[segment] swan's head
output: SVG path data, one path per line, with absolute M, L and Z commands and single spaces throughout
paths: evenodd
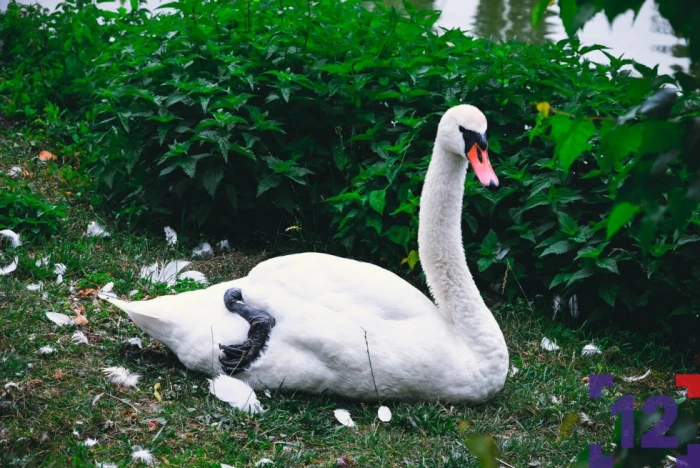
M 459 157 L 467 158 L 477 177 L 484 186 L 495 189 L 498 185 L 498 179 L 490 163 L 487 149 L 488 145 L 486 136 L 487 126 L 487 120 L 483 113 L 476 107 L 464 104 L 450 108 L 443 116 L 439 124 L 437 135 L 437 144 L 441 145 L 442 149 Z

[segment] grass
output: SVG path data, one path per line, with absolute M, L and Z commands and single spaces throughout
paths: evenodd
M 588 443 L 601 443 L 610 451 L 613 438 L 613 419 L 608 408 L 620 395 L 633 394 L 639 403 L 652 394 L 667 394 L 677 397 L 673 374 L 692 371 L 694 364 L 666 343 L 620 331 L 592 332 L 569 328 L 551 319 L 549 311 L 532 310 L 525 299 L 512 303 L 492 299 L 493 310 L 504 331 L 517 372 L 509 377 L 503 393 L 486 404 L 475 406 L 440 404 L 390 404 L 393 420 L 382 424 L 376 416 L 377 406 L 339 400 L 330 395 L 308 396 L 272 391 L 271 396 L 257 395 L 269 411 L 258 417 L 237 412 L 209 394 L 206 377 L 187 371 L 166 348 L 141 333 L 120 311 L 94 297 L 94 290 L 112 281 L 119 296 L 138 289 L 137 299 L 171 292 L 145 283 L 137 276 L 141 266 L 160 259 L 188 258 L 197 239 L 182 239 L 174 250 L 166 245 L 164 235 L 129 230 L 124 222 L 101 216 L 91 209 L 89 194 L 76 193 L 54 162 L 37 162 L 38 146 L 30 146 L 19 137 L 5 138 L 0 145 L 0 171 L 20 161 L 32 175 L 21 179 L 49 203 L 66 203 L 69 215 L 51 237 L 25 235 L 25 244 L 17 250 L 21 266 L 12 274 L 0 277 L 0 384 L 17 383 L 17 388 L 0 389 L 0 466 L 94 466 L 96 461 L 124 466 L 138 466 L 130 460 L 134 445 L 150 449 L 161 466 L 251 466 L 264 457 L 273 460 L 275 466 L 480 466 L 464 442 L 472 434 L 491 434 L 499 449 L 499 458 L 511 466 L 565 467 Z M 266 257 L 303 249 L 300 243 L 288 242 L 250 249 L 217 250 L 215 257 L 194 262 L 191 268 L 206 273 L 212 283 L 241 276 Z M 90 341 L 89 345 L 71 344 L 72 329 L 56 327 L 44 315 L 50 311 L 69 314 L 81 305 L 89 322 L 83 329 Z M 617 376 L 641 375 L 649 368 L 653 373 L 641 382 L 627 383 L 618 377 L 600 401 L 589 399 L 584 379 L 591 373 L 611 373 Z M 105 379 L 100 368 L 119 364 L 143 375 L 137 389 L 116 388 Z M 108 238 L 89 238 L 83 235 L 90 220 L 101 222 L 112 235 Z M 347 408 L 358 426 L 354 430 L 343 427 L 332 417 L 335 408 Z M 122 342 L 138 335 L 145 345 L 142 352 L 127 352 Z M 581 348 L 593 340 L 603 351 L 603 355 L 581 358 Z M 542 349 L 539 342 L 546 335 L 562 348 L 554 353 Z M 67 265 L 63 284 L 55 284 L 54 263 Z M 562 423 L 583 412 L 591 421 L 574 423 L 569 432 Z M 44 282 L 44 293 L 26 290 L 28 283 Z M 50 344 L 57 352 L 51 355 L 38 355 L 39 348 Z M 50 255 L 50 266 L 36 267 L 35 260 Z M 175 292 L 198 287 L 189 282 L 175 286 Z M 100 440 L 92 448 L 82 445 L 88 436 Z M 155 383 L 160 383 L 161 402 L 154 395 Z M 0 255 L 3 265 L 11 257 L 6 253 Z

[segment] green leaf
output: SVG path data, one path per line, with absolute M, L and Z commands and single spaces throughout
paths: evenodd
M 602 170 L 606 171 L 612 169 L 616 163 L 619 163 L 623 158 L 631 153 L 636 153 L 639 149 L 642 143 L 643 127 L 639 125 L 621 125 L 614 128 L 608 132 L 602 137 L 600 145 L 600 151 L 602 155 L 599 159 L 599 164 Z
M 466 445 L 469 450 L 479 461 L 481 468 L 497 468 L 499 465 L 497 460 L 498 458 L 498 449 L 493 439 L 487 435 L 473 435 L 466 439 Z
M 550 124 L 552 127 L 552 135 L 555 140 L 555 153 L 563 170 L 567 173 L 575 160 L 585 151 L 591 148 L 589 140 L 596 132 L 595 125 L 589 120 L 579 118 L 575 120 L 560 115 L 556 115 L 550 118 Z
M 410 269 L 413 270 L 416 264 L 418 263 L 419 259 L 419 255 L 417 251 L 415 250 L 411 250 L 408 255 L 407 259 L 408 263 Z
M 369 227 L 374 228 L 377 233 L 378 234 L 382 234 L 381 233 L 383 226 L 382 219 L 374 214 L 370 214 L 370 215 L 366 217 L 365 224 Z
M 598 260 L 596 261 L 596 265 L 601 268 L 605 269 L 612 272 L 616 274 L 620 274 L 618 269 L 616 260 L 615 260 L 611 258 L 606 258 L 604 259 Z
M 575 235 L 578 231 L 578 226 L 576 222 L 572 217 L 565 213 L 559 213 L 559 218 L 558 218 L 560 230 L 564 233 L 571 236 Z
M 548 289 L 551 289 L 562 283 L 567 282 L 568 282 L 573 275 L 572 273 L 558 273 L 554 278 L 550 284 Z
M 493 257 L 481 257 L 477 262 L 478 271 L 481 272 L 485 271 L 487 269 L 492 265 L 494 261 Z
M 640 207 L 627 202 L 623 202 L 616 205 L 613 209 L 608 220 L 606 233 L 607 239 L 610 239 L 621 227 L 634 218 L 634 217 L 639 211 Z
M 219 168 L 214 169 L 210 169 L 205 172 L 202 179 L 202 183 L 204 187 L 213 199 L 215 196 L 216 190 L 219 184 L 223 178 L 223 170 Z
M 278 186 L 281 182 L 281 178 L 277 175 L 273 175 L 266 176 L 259 182 L 257 190 L 257 197 L 259 197 L 263 194 L 269 190 Z
M 538 27 L 543 16 L 545 12 L 551 1 L 552 0 L 538 0 L 532 11 L 531 23 L 534 29 Z
M 592 268 L 585 268 L 580 270 L 579 270 L 572 275 L 569 279 L 567 283 L 567 287 L 576 282 L 586 278 L 592 276 L 594 272 Z
M 482 241 L 481 246 L 480 252 L 482 255 L 489 256 L 494 254 L 496 249 L 498 245 L 498 238 L 494 230 L 489 230 L 489 231 Z
M 613 307 L 615 306 L 616 299 L 619 286 L 616 281 L 607 280 L 609 281 L 600 281 L 598 288 L 598 293 L 599 297 L 603 299 L 608 304 Z
M 562 254 L 567 252 L 571 249 L 571 245 L 568 240 L 563 240 L 554 243 L 551 245 L 540 254 L 540 258 L 547 255 L 552 254 Z
M 386 190 L 377 190 L 370 193 L 369 199 L 369 203 L 372 208 L 382 216 L 386 203 L 385 197 L 386 197 Z

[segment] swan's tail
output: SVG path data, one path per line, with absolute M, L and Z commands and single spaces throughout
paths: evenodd
M 169 329 L 170 323 L 166 316 L 154 313 L 153 310 L 145 310 L 144 305 L 148 305 L 148 301 L 127 302 L 116 298 L 108 297 L 104 297 L 105 300 L 128 314 L 134 323 L 145 332 L 152 337 L 159 337 L 163 331 Z

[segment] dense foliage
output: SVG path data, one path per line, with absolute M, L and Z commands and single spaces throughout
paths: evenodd
M 294 224 L 327 240 L 334 238 L 353 256 L 383 260 L 388 267 L 416 275 L 417 224 L 421 187 L 440 115 L 448 107 L 465 101 L 479 106 L 489 117 L 489 148 L 502 188 L 490 193 L 469 174 L 466 184 L 464 223 L 466 249 L 477 278 L 512 296 L 525 291 L 577 298 L 581 310 L 601 318 L 616 309 L 623 321 L 647 311 L 660 320 L 678 314 L 697 315 L 698 252 L 697 169 L 697 81 L 687 75 L 677 75 L 685 92 L 676 100 L 664 92 L 638 109 L 662 85 L 676 80 L 634 63 L 642 78 L 620 70 L 632 62 L 613 59 L 611 65 L 591 64 L 584 55 L 600 47 L 584 47 L 572 40 L 537 47 L 517 42 L 496 44 L 455 31 L 432 31 L 438 12 L 368 8 L 358 0 L 313 3 L 297 0 L 238 2 L 184 0 L 166 5 L 174 14 L 152 16 L 142 8 L 107 13 L 82 0 L 54 13 L 11 4 L 0 23 L 4 82 L 0 82 L 1 109 L 7 116 L 34 122 L 64 138 L 56 144 L 83 149 L 83 164 L 120 215 L 153 220 L 179 220 L 181 228 L 249 232 L 254 226 L 273 230 Z

